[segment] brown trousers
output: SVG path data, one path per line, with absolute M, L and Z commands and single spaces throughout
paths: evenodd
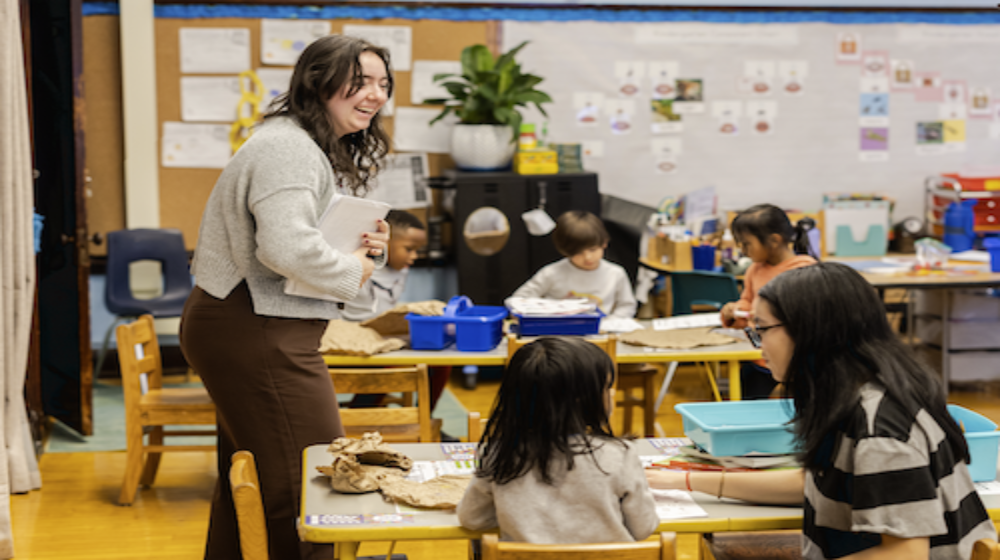
M 180 326 L 181 347 L 188 362 L 201 377 L 217 408 L 218 422 L 218 479 L 213 496 L 205 559 L 240 559 L 239 534 L 228 476 L 231 456 L 236 450 L 249 450 L 255 455 L 266 514 L 270 557 L 285 559 L 315 559 L 332 557 L 332 546 L 300 543 L 296 529 L 296 521 L 299 511 L 302 472 L 301 465 L 302 450 L 311 444 L 327 443 L 344 434 L 334 389 L 327 369 L 317 348 L 328 321 L 259 316 L 254 313 L 248 287 L 243 282 L 224 300 L 215 299 L 196 286 L 187 301 Z

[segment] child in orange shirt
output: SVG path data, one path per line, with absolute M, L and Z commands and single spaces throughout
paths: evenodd
M 731 226 L 733 234 L 743 253 L 754 262 L 745 273 L 743 291 L 739 300 L 727 303 L 721 310 L 721 317 L 724 327 L 743 328 L 749 324 L 750 312 L 761 288 L 782 272 L 814 264 L 818 261 L 809 254 L 809 243 L 804 229 L 800 226 L 793 227 L 784 211 L 774 205 L 760 204 L 743 211 L 736 216 Z M 744 362 L 741 367 L 742 399 L 767 398 L 778 383 L 772 379 L 770 372 L 762 363 Z

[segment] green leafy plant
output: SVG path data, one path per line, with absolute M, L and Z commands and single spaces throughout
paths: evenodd
M 516 55 L 528 42 L 526 41 L 496 59 L 485 45 L 479 44 L 466 47 L 461 54 L 462 74 L 435 74 L 434 81 L 447 89 L 451 97 L 424 100 L 424 104 L 444 105 L 443 111 L 432 120 L 431 125 L 453 112 L 462 124 L 509 125 L 514 129 L 512 140 L 516 140 L 523 117 L 516 107 L 525 107 L 532 103 L 543 115 L 548 116 L 541 104 L 553 101 L 549 95 L 534 88 L 544 80 L 538 76 L 522 73 L 520 65 L 514 61 Z

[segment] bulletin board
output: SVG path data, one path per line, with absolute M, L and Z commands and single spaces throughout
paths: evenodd
M 121 108 L 121 81 L 118 50 L 117 15 L 93 15 L 84 18 L 84 63 L 88 105 L 88 122 L 86 136 L 88 171 L 92 179 L 88 201 L 88 229 L 92 234 L 124 228 Z M 181 74 L 179 35 L 182 28 L 244 28 L 250 31 L 251 62 L 255 70 L 262 66 L 260 52 L 260 19 L 239 18 L 186 19 L 157 17 L 155 21 L 156 47 L 157 115 L 162 137 L 163 123 L 181 121 Z M 497 44 L 496 23 L 488 21 L 462 21 L 383 19 L 376 20 L 330 19 L 332 33 L 340 33 L 345 24 L 407 26 L 412 29 L 412 60 L 458 60 L 462 49 L 472 43 Z M 160 227 L 181 229 L 189 251 L 196 246 L 202 212 L 221 169 L 163 167 L 159 162 Z M 395 107 L 410 106 L 410 71 L 396 71 L 394 96 Z M 445 154 L 430 154 L 428 163 L 431 176 L 452 165 Z M 106 255 L 105 245 L 90 244 L 91 255 Z M 390 136 L 393 130 L 393 118 L 384 120 Z
M 925 177 L 975 167 L 1000 165 L 1000 78 L 995 60 L 1000 44 L 1000 25 L 934 25 L 919 23 L 721 23 L 689 22 L 625 23 L 596 21 L 507 21 L 502 25 L 504 50 L 530 40 L 520 57 L 524 68 L 546 79 L 538 87 L 552 96 L 547 118 L 532 111 L 525 122 L 547 123 L 549 141 L 583 143 L 585 169 L 599 173 L 601 191 L 650 206 L 705 186 L 715 187 L 720 210 L 737 209 L 764 202 L 809 211 L 820 207 L 825 192 L 880 192 L 896 198 L 894 220 L 923 214 L 923 188 Z M 667 80 L 677 91 L 694 87 L 701 103 L 672 99 L 670 112 L 680 120 L 664 115 L 665 99 L 658 100 L 655 119 L 653 86 Z M 890 79 L 903 63 L 914 81 L 928 71 L 938 90 L 932 92 L 900 88 Z M 767 92 L 757 92 L 754 77 L 764 73 Z M 857 53 L 856 60 L 837 60 L 842 48 Z M 951 125 L 943 132 L 917 123 L 944 123 Z M 973 116 L 973 101 L 982 106 L 985 92 L 985 112 Z M 794 69 L 796 85 L 787 90 Z M 887 112 L 871 105 L 884 102 Z M 959 86 L 958 95 L 945 96 Z

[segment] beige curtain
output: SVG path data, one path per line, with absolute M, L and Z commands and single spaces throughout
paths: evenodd
M 12 558 L 14 554 L 10 517 L 10 494 L 26 492 L 40 487 L 41 481 L 31 439 L 23 395 L 35 285 L 35 262 L 33 248 L 33 219 L 32 168 L 19 6 L 17 0 L 0 0 L 0 228 L 0 363 L 2 378 L 0 385 L 0 508 L 0 558 Z

